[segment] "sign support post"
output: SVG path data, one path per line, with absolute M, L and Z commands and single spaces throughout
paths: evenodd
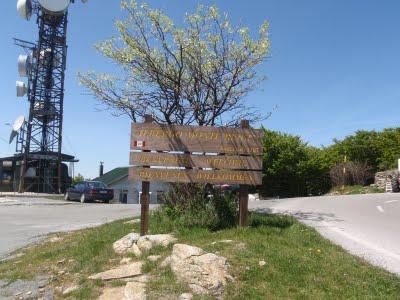
M 148 234 L 149 222 L 149 216 L 150 188 L 150 182 L 148 181 L 142 181 L 142 192 L 140 200 L 141 204 L 141 218 L 140 235 L 143 236 Z M 144 123 L 152 123 L 153 119 L 151 115 L 145 115 L 145 118 Z M 146 167 L 149 168 L 149 166 Z
M 248 193 L 248 185 L 244 185 L 242 184 L 240 185 L 239 196 L 239 226 L 242 227 L 246 227 L 248 224 Z M 242 120 L 241 123 L 241 128 L 247 129 L 250 128 L 249 121 L 247 120 Z

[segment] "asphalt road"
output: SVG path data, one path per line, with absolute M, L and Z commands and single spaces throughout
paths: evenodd
M 118 219 L 136 216 L 140 216 L 140 205 L 135 205 L 113 204 L 91 203 L 83 204 L 75 202 L 69 202 L 54 200 L 19 198 L 0 198 L 0 259 L 6 257 L 11 251 L 31 243 L 36 242 L 44 237 L 49 233 L 69 231 L 103 224 Z
M 366 195 L 332 196 L 270 200 L 249 203 L 250 209 L 270 212 L 285 213 L 293 215 L 302 222 L 313 227 L 324 236 L 353 254 L 362 257 L 371 263 L 384 268 L 400 276 L 400 194 L 369 194 Z

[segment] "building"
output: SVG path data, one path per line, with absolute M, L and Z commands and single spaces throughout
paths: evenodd
M 93 179 L 95 181 L 100 181 L 107 185 L 110 188 L 114 189 L 114 201 L 122 203 L 135 204 L 139 204 L 140 202 L 141 189 L 142 183 L 140 182 L 129 182 L 129 167 L 120 167 L 112 170 L 97 178 Z M 150 204 L 158 204 L 162 202 L 162 196 L 164 192 L 168 189 L 168 184 L 159 182 L 151 182 L 150 187 Z

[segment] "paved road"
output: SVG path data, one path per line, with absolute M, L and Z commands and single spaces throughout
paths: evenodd
M 262 201 L 250 203 L 250 209 L 291 214 L 301 221 L 315 228 L 324 236 L 354 254 L 364 258 L 373 264 L 384 268 L 400 276 L 400 194 L 369 194 L 367 195 L 331 196 L 304 198 L 298 198 Z
M 19 198 L 0 198 L 0 258 L 4 257 L 13 250 L 39 240 L 49 233 L 74 230 L 98 225 L 118 219 L 140 215 L 140 205 L 134 205 L 92 203 L 84 204 L 74 202 L 69 202 L 54 200 Z

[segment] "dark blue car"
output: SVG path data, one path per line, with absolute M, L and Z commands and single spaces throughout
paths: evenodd
M 99 181 L 84 181 L 73 186 L 67 189 L 65 196 L 65 200 L 80 200 L 81 203 L 92 201 L 99 200 L 103 201 L 107 203 L 114 198 L 114 190 L 109 188 L 103 183 Z

